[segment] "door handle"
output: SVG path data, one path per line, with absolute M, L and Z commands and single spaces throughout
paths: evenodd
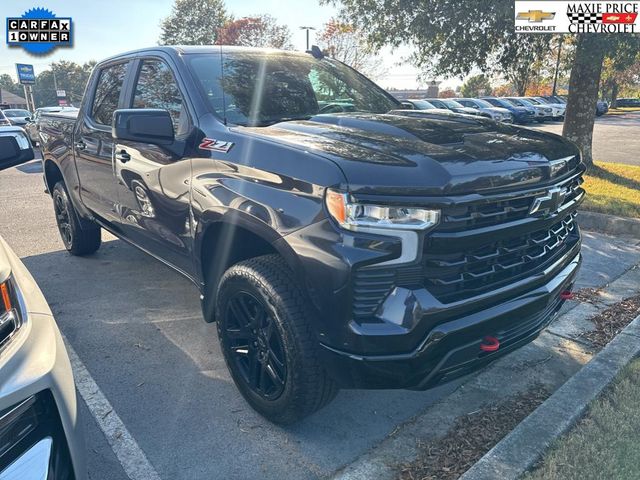
M 75 148 L 78 150 L 83 150 L 86 148 L 86 144 L 82 141 L 79 141 L 75 143 Z
M 123 163 L 127 163 L 131 158 L 129 154 L 124 150 L 122 150 L 119 152 L 115 154 L 116 159 Z

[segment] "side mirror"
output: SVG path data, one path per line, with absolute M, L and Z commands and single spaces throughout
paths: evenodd
M 4 130 L 0 129 L 0 170 L 2 170 L 25 163 L 35 158 L 33 148 L 25 132 L 21 129 Z
M 29 122 L 33 121 L 32 117 L 25 117 L 25 121 L 28 122 Z
M 157 109 L 121 109 L 114 112 L 112 131 L 113 138 L 119 140 L 126 140 L 158 145 L 171 145 L 174 141 L 174 129 L 171 117 L 167 110 Z

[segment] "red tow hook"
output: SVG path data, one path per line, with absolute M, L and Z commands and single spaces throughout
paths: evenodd
M 493 352 L 498 350 L 500 346 L 500 341 L 496 338 L 492 336 L 486 336 L 480 345 L 480 349 L 485 352 Z
M 568 290 L 567 290 L 560 292 L 560 298 L 564 300 L 569 300 L 573 299 L 574 296 L 572 292 Z

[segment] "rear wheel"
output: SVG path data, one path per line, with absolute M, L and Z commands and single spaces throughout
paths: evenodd
M 71 202 L 65 186 L 63 182 L 57 182 L 53 189 L 52 196 L 58 229 L 65 247 L 71 254 L 80 256 L 91 254 L 98 250 L 101 244 L 101 230 L 99 226 L 92 222 L 87 220 L 81 220 Z
M 308 416 L 330 402 L 337 393 L 337 387 L 319 362 L 317 341 L 312 330 L 308 305 L 297 285 L 292 281 L 292 273 L 278 255 L 267 255 L 238 263 L 225 272 L 220 282 L 216 299 L 216 315 L 219 338 L 228 368 L 240 392 L 251 406 L 262 415 L 274 423 L 289 424 Z

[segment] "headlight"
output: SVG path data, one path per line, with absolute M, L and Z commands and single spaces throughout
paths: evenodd
M 439 210 L 410 207 L 377 205 L 351 202 L 348 194 L 327 188 L 325 201 L 329 214 L 343 228 L 356 231 L 368 228 L 377 228 L 403 230 L 425 230 L 434 226 L 439 222 L 440 216 Z
M 18 299 L 17 288 L 11 276 L 6 281 L 0 284 L 0 348 L 2 348 L 15 334 L 22 325 L 22 316 L 21 307 Z

